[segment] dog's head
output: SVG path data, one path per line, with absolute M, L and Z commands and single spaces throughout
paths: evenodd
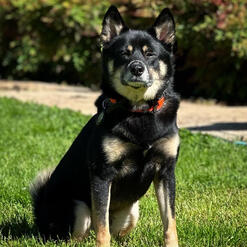
M 100 37 L 103 47 L 102 57 L 103 59 L 103 79 L 102 88 L 105 93 L 114 97 L 123 97 L 134 103 L 142 101 L 147 101 L 157 99 L 170 84 L 173 76 L 173 48 L 175 41 L 175 24 L 172 15 L 168 9 L 164 9 L 160 14 L 151 28 L 145 31 L 136 30 L 132 30 L 127 27 L 116 7 L 111 6 L 106 13 L 103 22 L 102 32 Z

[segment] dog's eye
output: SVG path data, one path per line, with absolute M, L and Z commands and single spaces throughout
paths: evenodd
M 121 50 L 121 55 L 124 56 L 130 56 L 131 54 L 132 53 L 128 50 L 123 50 L 122 52 Z
M 145 54 L 146 57 L 150 57 L 155 56 L 155 53 L 151 51 L 146 51 Z

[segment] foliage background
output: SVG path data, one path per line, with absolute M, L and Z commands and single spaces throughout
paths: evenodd
M 214 98 L 231 103 L 246 103 L 247 93 L 247 41 L 247 4 L 245 0 L 190 0 L 186 1 L 178 0 L 169 0 L 165 1 L 155 0 L 115 0 L 111 1 L 101 0 L 0 0 L 0 78 L 15 79 L 27 79 L 47 81 L 65 82 L 73 84 L 82 84 L 94 87 L 100 84 L 100 51 L 98 37 L 101 27 L 101 22 L 104 14 L 110 4 L 116 4 L 128 24 L 133 27 L 141 28 L 149 26 L 162 8 L 169 7 L 175 15 L 178 41 L 177 62 L 176 89 L 185 97 L 199 97 Z

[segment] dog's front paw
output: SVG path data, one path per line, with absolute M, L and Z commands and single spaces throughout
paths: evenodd
M 164 246 L 165 247 L 178 247 L 179 245 L 178 246 L 178 241 L 176 240 L 171 240 L 173 241 L 169 240 L 171 241 L 167 240 L 166 239 Z
M 110 243 L 102 243 L 97 241 L 97 243 L 96 247 L 110 247 Z
M 110 247 L 110 241 L 103 241 L 99 240 L 101 241 L 97 240 L 96 247 Z
M 100 243 L 98 241 L 96 247 L 110 247 L 110 243 Z
M 110 247 L 110 234 L 107 234 L 103 232 L 104 233 L 99 233 L 97 234 L 96 247 Z

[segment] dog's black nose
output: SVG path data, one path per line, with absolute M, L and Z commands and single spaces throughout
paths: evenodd
M 141 76 L 143 73 L 145 69 L 142 63 L 141 63 L 137 61 L 136 62 L 132 62 L 129 67 L 130 67 L 130 71 L 133 75 L 137 76 Z

